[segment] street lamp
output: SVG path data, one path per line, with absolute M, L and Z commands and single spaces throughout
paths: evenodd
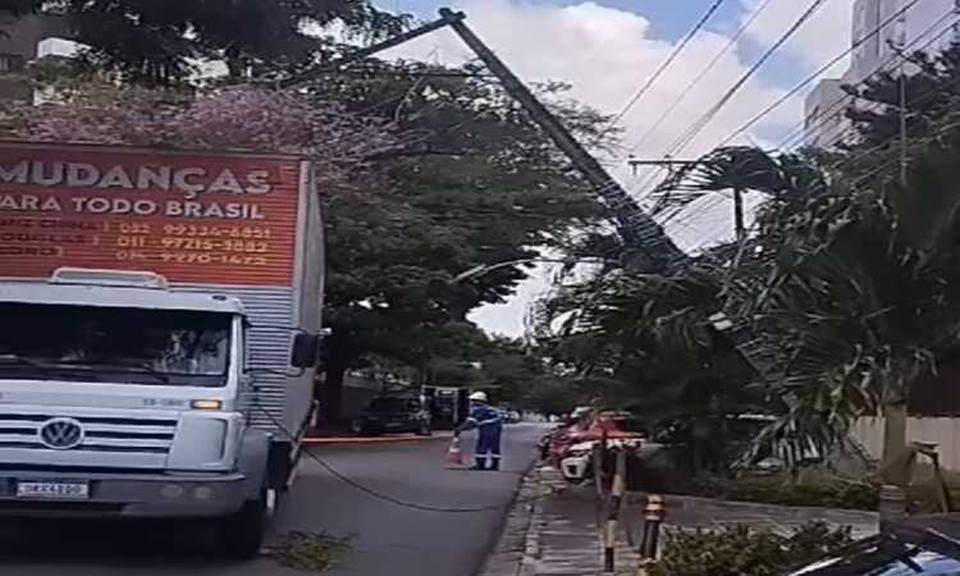
M 609 263 L 612 261 L 599 258 L 568 258 L 564 259 L 556 258 L 528 258 L 502 262 L 489 265 L 479 265 L 469 269 L 459 274 L 450 280 L 449 283 L 454 284 L 481 276 L 493 271 L 500 269 L 514 266 L 519 264 L 534 263 L 556 263 L 567 264 L 575 262 L 578 263 Z

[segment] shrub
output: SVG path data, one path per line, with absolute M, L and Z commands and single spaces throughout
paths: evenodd
M 822 478 L 815 481 L 799 482 L 785 481 L 780 478 L 758 479 L 742 479 L 725 483 L 716 490 L 725 499 L 791 506 L 812 506 L 850 509 L 877 510 L 879 498 L 879 487 L 873 483 L 837 478 Z
M 833 529 L 820 521 L 800 526 L 791 536 L 784 536 L 768 531 L 755 531 L 746 526 L 731 527 L 714 532 L 678 533 L 670 539 L 661 560 L 652 570 L 652 576 L 773 576 L 791 568 L 813 562 L 852 543 L 849 527 Z

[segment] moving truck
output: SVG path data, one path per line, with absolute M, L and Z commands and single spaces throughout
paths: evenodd
M 310 164 L 297 157 L 219 153 L 187 153 L 130 148 L 50 145 L 0 142 L 0 514 L 21 516 L 71 514 L 211 520 L 225 551 L 242 558 L 256 555 L 278 495 L 291 483 L 302 439 L 316 413 L 312 390 L 320 344 L 324 254 L 319 198 L 313 189 Z

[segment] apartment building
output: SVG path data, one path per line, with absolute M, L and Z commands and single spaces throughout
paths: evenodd
M 805 101 L 805 142 L 808 146 L 832 149 L 849 135 L 849 124 L 843 112 L 854 102 L 840 87 L 845 84 L 855 86 L 878 72 L 901 64 L 900 51 L 913 52 L 919 50 L 929 53 L 939 52 L 958 38 L 960 10 L 960 0 L 855 0 L 853 10 L 851 42 L 853 47 L 848 70 L 841 77 L 821 80 Z
M 69 24 L 65 17 L 56 15 L 36 15 L 16 18 L 7 13 L 0 12 L 0 99 L 31 100 L 33 96 L 33 88 L 24 73 L 26 66 L 38 56 L 38 47 L 44 40 L 52 38 L 70 38 Z

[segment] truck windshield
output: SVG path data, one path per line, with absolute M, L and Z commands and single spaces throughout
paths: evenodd
M 0 303 L 0 316 L 3 320 L 0 330 L 0 379 L 26 378 L 67 381 L 91 381 L 164 385 L 225 386 L 229 354 L 231 315 L 222 313 L 188 311 L 13 303 Z

